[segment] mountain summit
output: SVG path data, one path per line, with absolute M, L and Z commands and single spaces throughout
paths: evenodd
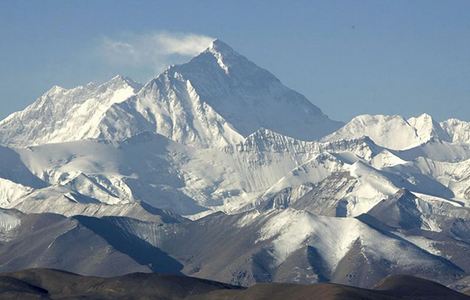
M 208 48 L 187 63 L 170 67 L 142 88 L 127 78 L 117 76 L 108 82 L 98 86 L 93 84 L 68 90 L 56 86 L 24 110 L 11 115 L 0 123 L 0 143 L 5 145 L 26 146 L 46 143 L 71 141 L 89 138 L 102 138 L 116 143 L 144 131 L 149 131 L 163 135 L 177 142 L 204 147 L 219 146 L 241 142 L 246 137 L 261 128 L 267 129 L 302 140 L 312 140 L 320 138 L 340 127 L 340 123 L 331 120 L 302 95 L 284 86 L 274 75 L 251 62 L 220 40 L 215 40 Z
M 466 122 L 456 120 L 454 124 L 459 124 L 461 128 L 458 126 L 449 126 L 451 120 L 440 123 L 436 121 L 429 115 L 424 113 L 419 116 L 406 119 L 398 115 L 389 116 L 383 115 L 360 115 L 355 117 L 343 127 L 331 134 L 323 138 L 324 141 L 334 141 L 352 137 L 357 138 L 363 136 L 368 136 L 378 145 L 395 150 L 404 150 L 413 148 L 432 141 L 453 142 L 451 136 L 454 137 L 455 142 L 466 142 L 464 133 Z

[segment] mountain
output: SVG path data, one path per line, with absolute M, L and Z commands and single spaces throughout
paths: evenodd
M 440 123 L 442 128 L 444 129 L 451 138 L 453 142 L 458 143 L 467 143 L 467 145 L 470 141 L 470 122 L 467 122 L 456 119 L 450 119 Z
M 249 286 L 259 282 L 285 282 L 309 284 L 319 282 L 333 282 L 371 288 L 378 280 L 389 274 L 411 274 L 449 284 L 464 276 L 470 267 L 466 258 L 468 238 L 465 234 L 465 223 L 452 225 L 440 234 L 419 239 L 411 232 L 400 232 L 395 228 L 388 228 L 371 219 L 378 215 L 371 211 L 370 218 L 338 218 L 317 215 L 306 211 L 289 208 L 262 212 L 253 211 L 234 215 L 216 213 L 195 221 L 173 218 L 163 212 L 159 213 L 160 218 L 152 221 L 141 221 L 126 217 L 90 217 L 82 216 L 66 217 L 55 214 L 24 214 L 14 210 L 3 210 L 0 215 L 0 272 L 12 271 L 35 267 L 54 268 L 88 275 L 107 276 L 122 275 L 131 272 L 158 272 L 189 275 L 238 285 Z M 447 224 L 438 219 L 436 224 Z M 462 219 L 454 218 L 454 223 Z
M 348 196 L 338 193 L 338 200 L 348 204 L 351 216 L 365 212 L 379 201 L 402 188 L 447 199 L 457 198 L 464 202 L 469 199 L 468 181 L 469 161 L 445 162 L 416 156 L 410 157 L 412 153 L 397 153 L 377 146 L 369 138 L 330 143 L 304 142 L 267 134 L 265 130 L 263 134 L 250 136 L 242 143 L 223 148 L 197 148 L 176 143 L 162 136 L 151 134 L 140 134 L 117 145 L 96 141 L 83 141 L 37 146 L 13 151 L 19 158 L 19 165 L 26 169 L 38 181 L 43 183 L 42 187 L 27 186 L 25 192 L 10 200 L 6 207 L 15 207 L 27 212 L 48 212 L 81 211 L 68 208 L 75 202 L 75 206 L 92 204 L 121 205 L 142 201 L 154 206 L 188 216 L 209 210 L 221 210 L 229 212 L 251 209 L 258 202 L 262 202 L 286 188 L 295 188 L 311 184 L 329 184 L 327 189 L 322 189 L 322 195 L 339 192 L 341 187 L 333 184 L 334 174 L 347 174 L 354 187 L 348 190 Z M 0 184 L 0 190 L 11 193 L 11 186 Z M 24 185 L 22 180 L 12 181 L 16 184 Z
M 127 78 L 116 76 L 108 82 L 98 85 L 92 83 L 72 89 L 65 89 L 58 86 L 53 87 L 32 104 L 23 110 L 12 114 L 0 122 L 0 143 L 16 146 L 24 146 L 77 140 L 98 137 L 99 132 L 95 125 L 100 122 L 103 114 L 113 105 L 123 101 L 132 95 L 140 88 L 138 84 Z
M 106 219 L 102 220 L 80 216 L 69 218 L 56 214 L 32 214 L 28 215 L 12 210 L 2 210 L 0 214 L 1 233 L 0 238 L 0 258 L 3 270 L 16 270 L 38 266 L 45 266 L 58 269 L 74 271 L 83 274 L 106 276 L 120 275 L 132 272 L 146 272 L 159 271 L 165 273 L 179 274 L 182 265 L 162 251 L 143 240 L 120 230 Z M 180 222 L 162 213 L 159 219 L 154 220 L 153 227 Z
M 85 212 L 85 206 L 99 207 L 91 204 L 105 204 L 107 211 L 111 205 L 125 205 L 142 201 L 151 205 L 185 215 L 192 215 L 210 210 L 220 210 L 234 212 L 251 209 L 285 189 L 306 187 L 297 197 L 308 191 L 310 185 L 315 184 L 316 198 L 334 193 L 338 196 L 324 198 L 330 203 L 321 204 L 325 209 L 331 205 L 335 209 L 337 203 L 347 204 L 347 215 L 357 215 L 365 212 L 382 199 L 395 193 L 401 188 L 466 205 L 470 195 L 468 185 L 470 165 L 470 153 L 468 145 L 430 143 L 403 151 L 396 151 L 378 146 L 370 138 L 363 138 L 322 143 L 300 141 L 280 135 L 264 129 L 256 132 L 240 143 L 220 148 L 199 148 L 174 142 L 163 136 L 150 133 L 142 133 L 117 144 L 93 140 L 44 145 L 5 151 L 16 158 L 16 165 L 24 170 L 21 176 L 5 174 L 4 184 L 0 184 L 0 190 L 10 197 L 4 207 L 15 207 L 27 212 Z M 335 184 L 336 179 L 348 185 Z M 349 186 L 342 193 L 341 186 Z M 70 209 L 71 205 L 82 208 Z M 87 209 L 88 214 L 95 209 Z
M 120 75 L 101 85 L 93 84 L 70 89 L 55 87 L 21 112 L 15 113 L 0 122 L 0 225 L 0 271 L 11 271 L 34 267 L 56 268 L 91 275 L 114 276 L 136 271 L 184 274 L 243 286 L 272 281 L 296 283 L 334 282 L 369 287 L 390 273 L 415 275 L 461 286 L 470 272 L 468 257 L 470 253 L 470 147 L 467 122 L 452 119 L 439 123 L 427 114 L 407 119 L 400 116 L 358 116 L 346 124 L 332 121 L 304 97 L 281 84 L 273 75 L 248 60 L 217 39 L 204 51 L 185 64 L 170 67 L 143 86 Z
M 438 140 L 442 142 L 465 143 L 469 143 L 468 134 L 469 126 L 467 122 L 451 119 L 440 123 L 436 121 L 429 114 L 423 114 L 419 116 L 406 119 L 397 115 L 392 116 L 378 115 L 361 115 L 354 118 L 340 129 L 322 139 L 328 141 L 340 140 L 346 138 L 355 138 L 363 136 L 368 136 L 376 143 L 381 146 L 394 150 L 404 150 L 416 147 L 429 142 Z
M 332 121 L 302 95 L 284 86 L 275 76 L 246 59 L 220 40 L 215 40 L 210 47 L 186 64 L 170 67 L 160 75 L 142 87 L 126 78 L 118 76 L 108 82 L 98 86 L 91 84 L 68 90 L 55 86 L 23 111 L 12 114 L 0 123 L 0 143 L 12 146 L 24 146 L 80 140 L 90 138 L 100 138 L 115 142 L 118 142 L 144 131 L 149 131 L 163 135 L 174 141 L 185 144 L 208 147 L 223 146 L 239 142 L 260 128 L 266 128 L 288 136 L 304 140 L 318 139 L 340 127 L 342 123 Z

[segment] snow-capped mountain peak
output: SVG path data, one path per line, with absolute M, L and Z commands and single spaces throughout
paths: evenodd
M 26 146 L 47 143 L 61 142 L 98 137 L 97 126 L 105 113 L 113 104 L 122 102 L 140 89 L 140 85 L 122 76 L 116 76 L 110 80 L 100 85 L 89 84 L 70 89 L 54 86 L 34 102 L 22 111 L 14 113 L 0 122 L 0 143 L 17 146 Z
M 232 48 L 220 40 L 216 39 L 212 43 L 206 50 L 205 52 L 210 53 L 215 57 L 219 66 L 228 74 L 229 72 L 229 68 L 228 61 L 235 59 L 240 56 L 239 54 L 235 52 Z
M 269 129 L 284 135 L 303 140 L 311 140 L 319 138 L 337 129 L 342 124 L 331 120 L 302 95 L 284 86 L 274 75 L 250 61 L 220 40 L 215 40 L 208 48 L 187 63 L 170 67 L 143 87 L 128 78 L 118 75 L 107 82 L 97 86 L 93 84 L 70 89 L 55 87 L 23 111 L 12 115 L 0 123 L 0 143 L 5 145 L 26 146 L 45 143 L 70 141 L 91 138 L 100 138 L 118 142 L 144 131 L 152 131 L 184 144 L 206 147 L 223 147 L 227 145 L 240 143 L 246 137 L 261 128 Z
M 52 96 L 55 95 L 65 92 L 67 89 L 64 88 L 60 86 L 56 85 L 54 85 L 47 91 L 46 91 L 44 95 Z
M 210 106 L 228 122 L 232 125 L 235 130 L 245 137 L 262 128 L 270 129 L 278 133 L 303 140 L 311 140 L 316 139 L 338 128 L 342 123 L 333 121 L 323 114 L 319 108 L 314 105 L 302 95 L 286 87 L 270 72 L 258 66 L 220 40 L 215 40 L 210 47 L 187 63 L 179 66 L 175 66 L 173 72 L 178 72 L 185 80 L 189 80 L 202 101 Z
M 402 116 L 396 115 L 389 116 L 387 115 L 360 115 L 354 118 L 340 129 L 323 139 L 325 141 L 331 141 L 352 138 L 357 138 L 361 136 L 368 136 L 378 145 L 394 150 L 403 150 L 410 149 L 429 142 L 434 141 L 449 142 L 452 140 L 448 133 L 442 128 L 440 123 L 436 122 L 429 114 L 422 114 L 419 116 L 410 118 L 406 120 Z
M 415 128 L 417 136 L 424 142 L 434 139 L 438 139 L 444 141 L 450 141 L 449 135 L 442 129 L 441 125 L 432 118 L 429 114 L 424 113 L 419 116 L 410 118 L 406 121 Z
M 118 74 L 112 78 L 112 79 L 105 83 L 103 84 L 105 85 L 109 85 L 113 84 L 120 85 L 127 85 L 133 87 L 136 91 L 140 89 L 142 86 L 141 84 L 126 76 L 125 76 Z
M 452 140 L 452 142 L 457 143 L 470 143 L 470 122 L 467 122 L 453 118 L 450 119 L 440 123 L 441 126 L 446 132 Z
M 208 51 L 214 53 L 218 53 L 226 55 L 238 55 L 229 45 L 219 39 L 215 39 L 205 51 Z

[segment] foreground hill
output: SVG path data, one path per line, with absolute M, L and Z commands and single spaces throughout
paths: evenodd
M 293 284 L 260 284 L 247 288 L 243 288 L 205 280 L 188 277 L 169 275 L 135 273 L 113 278 L 90 277 L 49 269 L 32 269 L 13 273 L 6 273 L 0 274 L 0 299 L 163 299 L 168 300 L 191 299 L 203 299 L 207 300 L 216 299 L 235 300 L 268 299 L 272 300 L 283 299 L 320 299 L 324 300 L 343 299 L 353 300 L 358 299 L 364 300 L 433 299 L 459 300 L 470 299 L 470 297 L 454 291 L 434 282 L 410 276 L 394 276 L 385 279 L 372 289 L 361 289 L 348 286 L 332 284 L 299 285 Z

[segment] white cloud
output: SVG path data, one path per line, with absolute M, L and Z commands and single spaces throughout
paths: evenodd
M 128 34 L 118 39 L 107 37 L 102 40 L 98 49 L 101 56 L 105 59 L 107 63 L 118 66 L 137 68 L 142 67 L 151 68 L 157 71 L 170 64 L 178 62 L 183 58 L 191 57 L 201 52 L 215 39 L 205 35 L 163 32 L 152 32 L 154 33 L 136 34 Z
M 209 44 L 215 39 L 207 36 L 193 34 L 181 35 L 177 35 L 177 36 L 165 33 L 162 33 L 155 36 L 157 43 L 161 45 L 164 50 L 169 54 L 177 54 L 187 56 L 191 56 L 195 55 L 199 53 L 209 46 Z

